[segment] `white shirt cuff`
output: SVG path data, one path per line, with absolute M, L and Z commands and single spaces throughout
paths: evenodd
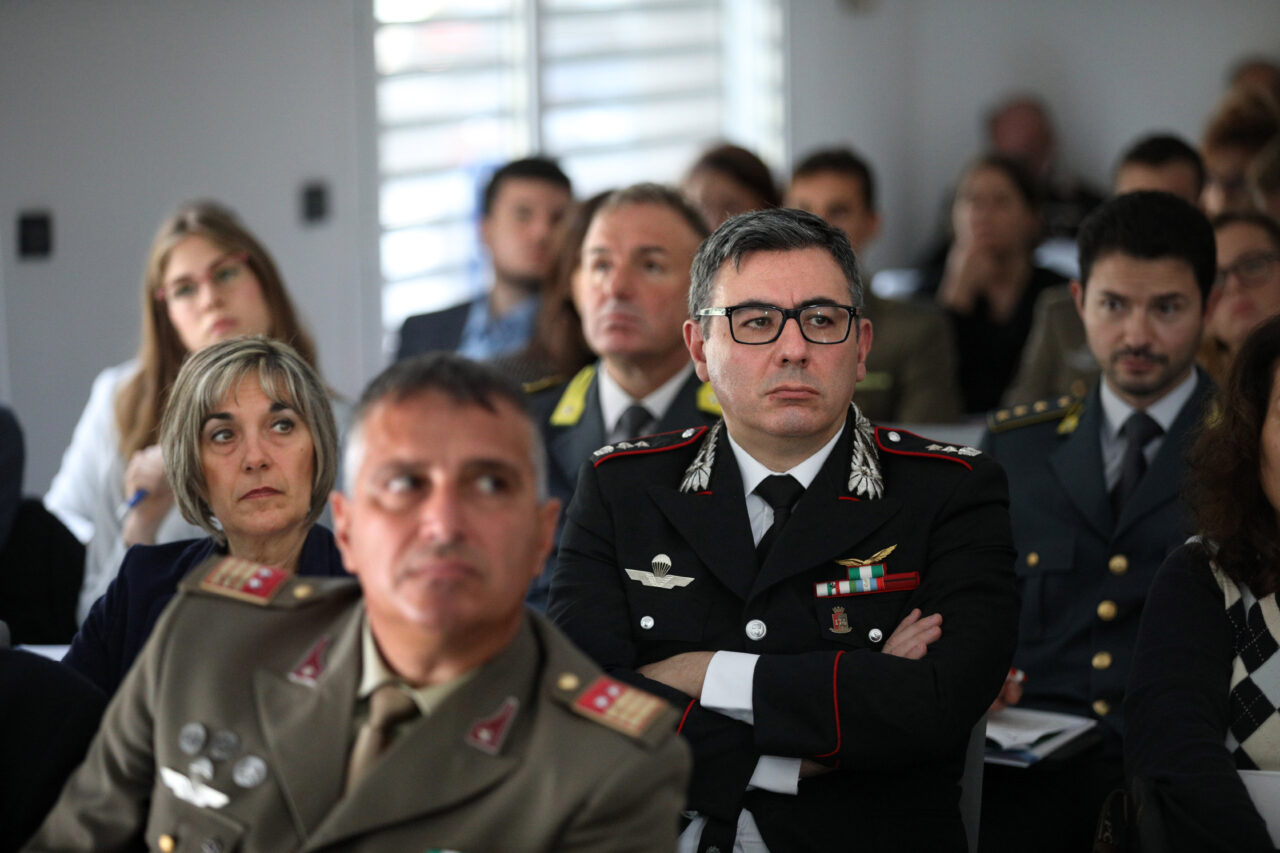
M 760 757 L 748 785 L 748 789 L 757 788 L 781 794 L 794 795 L 798 794 L 798 783 L 800 775 L 801 758 L 764 755 Z
M 717 651 L 713 656 L 707 668 L 699 701 L 703 707 L 742 722 L 753 724 L 754 719 L 752 699 L 754 671 L 759 655 L 726 651 Z

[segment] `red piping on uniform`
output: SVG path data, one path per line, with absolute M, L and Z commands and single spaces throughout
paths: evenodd
M 838 496 L 838 500 L 843 500 L 847 501 L 860 502 L 860 499 L 855 497 L 849 496 Z
M 677 734 L 681 733 L 686 720 L 694 705 L 697 700 L 691 700 L 687 706 L 681 719 L 676 731 Z
M 713 492 L 709 490 L 705 490 L 707 491 L 701 491 L 694 494 L 701 496 L 714 494 L 713 493 Z
M 959 457 L 940 453 L 909 451 L 887 446 L 880 439 L 880 434 L 884 427 L 877 428 L 875 436 L 877 446 L 886 451 L 898 455 L 905 455 L 936 459 L 943 459 L 961 464 L 971 471 L 973 467 L 967 462 Z M 905 430 L 896 430 L 897 432 L 904 433 L 923 440 L 927 440 L 920 436 Z
M 665 445 L 656 447 L 616 450 L 602 456 L 593 462 L 593 468 L 609 459 L 625 456 L 668 451 L 683 447 L 695 442 L 707 431 L 708 427 L 700 427 L 695 434 L 688 439 L 675 444 Z M 663 433 L 657 435 L 666 435 L 671 433 Z
M 838 669 L 840 658 L 846 653 L 842 650 L 837 652 L 833 668 L 833 705 L 835 718 L 836 736 L 836 744 L 835 749 L 828 753 L 816 756 L 816 758 L 822 758 L 829 757 L 836 754 L 840 751 L 842 743 L 842 735 L 838 704 Z

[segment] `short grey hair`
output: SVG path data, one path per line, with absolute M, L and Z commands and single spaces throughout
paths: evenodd
M 314 458 L 308 526 L 314 524 L 323 512 L 337 476 L 337 432 L 330 397 L 316 371 L 289 345 L 262 335 L 229 339 L 190 354 L 183 364 L 170 391 L 160 425 L 160 442 L 167 475 L 183 518 L 207 531 L 224 546 L 226 537 L 215 521 L 208 499 L 202 459 L 202 430 L 207 417 L 219 407 L 229 391 L 245 376 L 254 374 L 268 399 L 292 408 L 311 433 Z
M 548 499 L 547 462 L 541 434 L 534 423 L 525 394 L 513 381 L 490 366 L 447 352 L 435 352 L 395 362 L 366 385 L 353 413 L 351 426 L 347 433 L 343 458 L 343 492 L 352 494 L 365 451 L 364 427 L 371 411 L 385 401 L 397 403 L 424 393 L 433 392 L 443 395 L 458 405 L 478 406 L 496 414 L 499 401 L 510 403 L 528 425 L 537 499 L 541 503 Z
M 699 241 L 706 239 L 711 231 L 704 216 L 687 198 L 681 191 L 672 187 L 652 182 L 643 182 L 613 191 L 606 196 L 593 216 L 593 220 L 607 212 L 634 205 L 651 205 L 665 207 L 676 213 L 696 235 Z
M 848 285 L 850 305 L 863 307 L 863 285 L 856 256 L 844 232 L 827 224 L 824 220 L 810 213 L 794 209 L 768 209 L 743 213 L 726 220 L 700 247 L 692 263 L 690 288 L 688 296 L 690 317 L 701 321 L 705 331 L 705 318 L 698 318 L 698 310 L 709 307 L 715 280 L 726 262 L 732 262 L 736 271 L 747 255 L 757 252 L 795 251 L 810 248 L 821 248 L 829 254 L 843 273 Z

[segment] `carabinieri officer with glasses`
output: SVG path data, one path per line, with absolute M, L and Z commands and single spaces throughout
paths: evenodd
M 795 210 L 767 210 L 732 217 L 702 244 L 693 263 L 686 341 L 699 377 L 710 382 L 723 409 L 722 421 L 601 449 L 582 468 L 552 579 L 549 614 L 572 639 L 614 675 L 666 698 L 681 710 L 680 729 L 695 750 L 694 774 L 680 850 L 754 851 L 968 849 L 957 800 L 967 741 L 1004 680 L 1015 643 L 1017 612 L 1006 483 L 1002 470 L 974 448 L 945 444 L 869 423 L 852 402 L 872 341 L 871 323 L 861 317 L 862 285 L 847 237 L 815 216 Z

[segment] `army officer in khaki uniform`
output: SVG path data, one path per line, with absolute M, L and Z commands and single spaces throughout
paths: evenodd
M 216 852 L 301 850 L 644 851 L 673 849 L 689 767 L 688 749 L 674 734 L 675 712 L 658 699 L 605 677 L 554 628 L 523 608 L 524 589 L 541 568 L 555 528 L 558 503 L 546 497 L 541 447 L 518 390 L 486 369 L 448 354 L 397 363 L 372 382 L 358 408 L 345 460 L 346 493 L 332 496 L 337 541 L 347 567 L 360 581 L 289 578 L 276 570 L 229 559 L 200 567 L 189 576 L 109 708 L 101 732 L 28 850 L 152 850 Z M 246 486 L 256 471 L 246 455 Z

